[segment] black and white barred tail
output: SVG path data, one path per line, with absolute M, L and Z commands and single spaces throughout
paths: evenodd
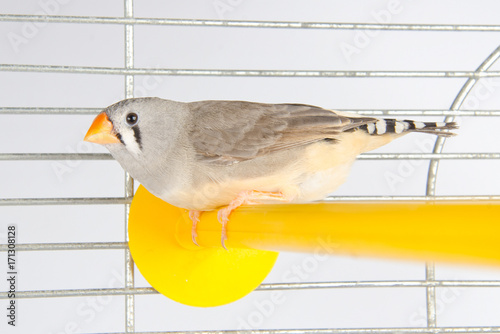
M 400 134 L 408 132 L 417 132 L 433 134 L 448 137 L 456 135 L 456 134 L 447 130 L 458 129 L 456 122 L 422 122 L 410 120 L 380 119 L 375 122 L 365 124 L 359 127 L 359 129 L 363 130 L 372 135 L 395 134 Z

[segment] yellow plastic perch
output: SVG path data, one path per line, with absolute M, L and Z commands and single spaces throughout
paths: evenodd
M 130 214 L 129 227 L 130 249 L 140 271 L 153 287 L 165 295 L 184 304 L 198 306 L 214 306 L 229 303 L 242 297 L 257 287 L 272 268 L 277 256 L 276 252 L 281 250 L 406 258 L 436 261 L 500 264 L 500 202 L 487 201 L 479 202 L 456 201 L 416 202 L 354 202 L 318 203 L 295 205 L 268 205 L 240 207 L 232 213 L 228 227 L 227 251 L 221 248 L 221 227 L 215 211 L 204 213 L 198 225 L 198 246 L 193 244 L 191 238 L 191 222 L 186 211 L 172 206 L 154 197 L 141 186 L 134 198 Z
M 228 248 L 244 248 L 282 251 L 323 252 L 345 253 L 363 255 L 380 255 L 388 257 L 407 257 L 426 260 L 435 260 L 477 262 L 488 262 L 500 265 L 500 202 L 437 201 L 433 202 L 420 201 L 416 202 L 358 202 L 317 203 L 294 205 L 281 204 L 275 205 L 241 207 L 232 214 L 228 226 L 228 240 L 226 244 Z M 200 246 L 209 247 L 221 247 L 220 235 L 221 227 L 217 220 L 216 212 L 204 213 L 198 227 L 198 241 Z M 179 222 L 178 236 L 183 246 L 193 248 L 191 237 L 191 223 L 187 214 L 183 214 L 184 221 Z

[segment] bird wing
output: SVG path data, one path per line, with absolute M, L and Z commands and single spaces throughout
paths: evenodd
M 357 117 L 351 117 L 339 114 L 333 111 L 313 106 L 300 104 L 268 104 L 237 101 L 202 101 L 190 103 L 193 120 L 189 137 L 196 152 L 196 156 L 198 160 L 216 164 L 227 165 L 242 161 L 249 160 L 270 153 L 305 145 L 326 139 L 336 140 L 339 134 L 346 131 L 377 120 L 373 118 Z

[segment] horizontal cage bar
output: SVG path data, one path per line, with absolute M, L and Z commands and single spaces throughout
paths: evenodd
M 51 115 L 55 115 L 59 114 L 64 115 L 93 115 L 98 113 L 104 109 L 102 108 L 65 108 L 43 107 L 0 107 L 0 114 L 36 114 L 45 115 L 43 114 Z
M 88 205 L 121 204 L 128 204 L 132 202 L 132 198 L 116 197 L 118 198 L 106 198 L 94 197 L 92 198 L 18 198 L 0 199 L 0 206 L 45 205 Z M 500 200 L 500 195 L 481 195 L 477 196 L 461 195 L 459 196 L 331 196 L 327 197 L 322 201 L 447 201 L 458 200 L 483 201 Z
M 425 160 L 434 159 L 457 160 L 484 159 L 500 159 L 500 153 L 418 153 L 364 153 L 357 158 L 360 160 L 396 160 L 400 159 L 413 160 Z M 111 155 L 106 153 L 95 153 L 91 154 L 83 153 L 0 153 L 0 161 L 29 161 L 52 160 L 111 160 L 113 159 Z
M 176 19 L 164 18 L 114 17 L 67 16 L 49 15 L 35 15 L 1 14 L 0 21 L 21 22 L 75 23 L 86 24 L 155 25 L 180 26 L 219 27 L 248 28 L 276 28 L 299 29 L 324 29 L 347 30 L 382 30 L 405 31 L 447 31 L 451 32 L 460 31 L 472 31 L 495 32 L 500 31 L 500 25 L 472 25 L 450 24 L 393 24 L 371 23 L 350 23 L 316 22 L 280 21 L 253 21 L 231 20 Z
M 95 197 L 97 198 L 18 198 L 0 199 L 0 206 L 10 206 L 33 205 L 95 205 L 124 204 L 128 204 L 132 202 L 132 198 L 119 197 L 105 198 Z
M 192 331 L 172 331 L 150 332 L 133 332 L 136 334 L 240 334 L 244 333 L 261 334 L 392 334 L 396 333 L 401 334 L 418 334 L 467 333 L 500 333 L 500 327 L 418 327 L 404 328 L 392 327 L 390 328 L 335 328 L 313 329 L 252 329 L 251 331 L 233 330 L 214 330 Z M 107 334 L 128 334 L 124 332 L 118 333 L 115 332 Z
M 111 154 L 103 153 L 0 153 L 0 161 L 29 161 L 52 160 L 113 160 Z
M 284 290 L 332 289 L 361 288 L 419 288 L 434 287 L 439 288 L 452 287 L 475 288 L 483 288 L 500 287 L 500 281 L 486 280 L 482 281 L 474 280 L 469 281 L 465 280 L 459 281 L 448 280 L 436 281 L 416 281 L 355 281 L 333 282 L 288 283 L 275 283 L 261 284 L 255 291 Z M 95 296 L 130 295 L 159 294 L 153 287 L 143 287 L 141 288 L 113 288 L 91 289 L 75 289 L 53 290 L 19 291 L 16 292 L 16 298 L 43 298 Z M 8 293 L 6 292 L 0 292 L 0 299 L 8 299 Z
M 461 195 L 457 196 L 330 196 L 326 197 L 323 201 L 456 201 L 485 201 L 500 200 L 500 195 L 482 195 L 476 196 Z
M 488 77 L 500 77 L 500 71 L 483 72 L 467 71 L 343 71 L 313 70 L 260 70 L 230 69 L 168 69 L 134 68 L 98 67 L 70 66 L 44 65 L 12 64 L 0 64 L 0 71 L 59 73 L 94 74 L 127 75 L 157 75 L 180 76 L 219 76 L 242 77 L 325 77 L 333 78 L 335 77 L 366 78 L 409 78 L 413 77 L 422 78 L 471 78 L 478 79 Z
M 127 242 L 85 242 L 83 243 L 38 243 L 20 244 L 16 244 L 15 249 L 17 251 L 47 251 L 70 250 L 102 250 L 119 249 L 123 249 L 127 248 Z M 3 245 L 3 243 L 0 247 L 0 252 L 9 250 L 8 245 Z
M 395 109 L 347 109 L 329 108 L 333 110 L 356 113 L 364 115 L 383 116 L 454 116 L 471 117 L 483 116 L 487 117 L 494 116 L 500 116 L 500 110 L 446 110 L 440 109 L 432 110 L 430 109 L 416 110 L 403 109 L 399 110 Z M 103 108 L 54 108 L 50 107 L 46 108 L 14 107 L 0 107 L 0 114 L 29 114 L 52 115 L 94 115 L 102 111 Z

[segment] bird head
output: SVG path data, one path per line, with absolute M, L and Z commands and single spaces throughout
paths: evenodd
M 97 115 L 84 138 L 85 141 L 91 142 L 103 145 L 117 158 L 114 154 L 127 155 L 142 159 L 144 155 L 156 154 L 166 149 L 177 131 L 180 118 L 182 118 L 183 104 L 158 98 L 150 97 L 146 98 L 135 98 L 123 100 L 104 109 L 101 113 Z
M 157 178 L 162 175 L 162 179 L 169 180 L 165 172 L 173 162 L 178 159 L 178 151 L 183 149 L 176 142 L 180 135 L 181 130 L 186 128 L 185 120 L 189 113 L 187 104 L 158 98 L 146 97 L 148 98 L 136 98 L 123 100 L 106 108 L 95 118 L 83 140 L 100 144 L 107 148 L 116 161 L 135 179 L 146 186 L 151 191 L 160 186 Z
M 167 188 L 171 180 L 172 166 L 178 159 L 179 153 L 183 149 L 182 145 L 176 144 L 181 136 L 181 131 L 187 128 L 185 120 L 190 113 L 187 104 L 158 98 L 148 97 L 146 98 L 136 98 L 123 100 L 104 109 L 101 113 L 97 115 L 85 136 L 84 140 L 102 145 L 107 148 L 116 161 L 135 179 L 146 187 L 149 191 L 158 196 Z
M 137 99 L 127 99 L 114 104 L 106 108 L 96 117 L 84 138 L 85 141 L 101 144 L 108 148 L 111 152 L 121 150 L 125 150 L 136 156 L 141 152 L 142 148 L 141 125 L 145 123 L 142 119 L 142 110 L 141 105 L 143 101 L 137 101 Z

